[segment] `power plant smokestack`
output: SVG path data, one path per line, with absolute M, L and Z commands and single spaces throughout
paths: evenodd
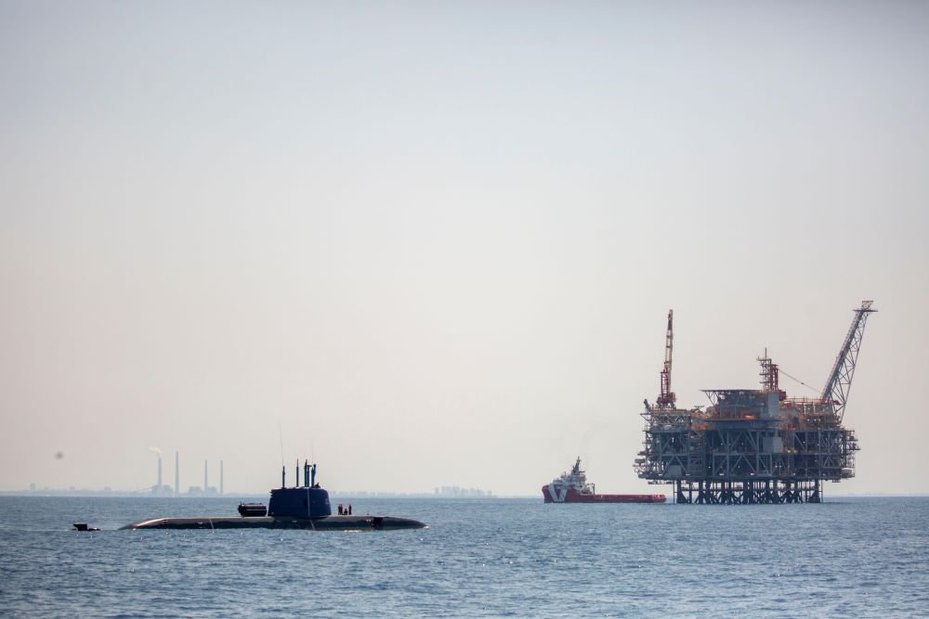
M 224 473 L 223 460 L 220 460 L 220 473 L 219 494 L 222 495 L 223 493 L 224 477 Z
M 179 496 L 179 453 L 180 452 L 176 451 L 175 456 L 175 477 L 174 492 L 175 496 Z
M 160 449 L 156 447 L 150 447 L 149 449 L 156 454 L 158 458 L 157 475 L 157 484 L 152 487 L 152 493 L 156 495 L 160 494 L 162 490 L 162 454 Z
M 204 475 L 203 490 L 205 494 L 208 490 L 208 462 L 206 459 L 204 462 Z

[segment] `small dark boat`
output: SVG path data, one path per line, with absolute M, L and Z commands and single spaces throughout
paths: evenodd
M 425 524 L 417 520 L 391 516 L 376 516 L 332 515 L 328 492 L 315 482 L 316 466 L 304 463 L 304 485 L 287 488 L 284 470 L 282 473 L 282 487 L 271 490 L 269 503 L 267 507 L 260 503 L 241 503 L 238 508 L 239 516 L 173 517 L 148 519 L 125 525 L 122 529 L 232 529 L 257 528 L 359 531 L 425 528 Z

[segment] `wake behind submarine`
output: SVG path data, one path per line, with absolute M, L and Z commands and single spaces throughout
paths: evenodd
M 304 463 L 304 485 L 286 488 L 286 473 L 282 469 L 282 487 L 270 490 L 270 500 L 267 507 L 258 503 L 243 503 L 238 506 L 239 516 L 210 516 L 174 518 L 166 517 L 143 520 L 125 525 L 120 529 L 245 529 L 249 528 L 357 531 L 409 529 L 425 528 L 425 524 L 417 520 L 391 516 L 378 516 L 332 515 L 328 492 L 315 481 L 317 464 Z M 299 484 L 299 468 L 296 479 Z

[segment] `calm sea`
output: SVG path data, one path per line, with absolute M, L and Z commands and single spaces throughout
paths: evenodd
M 116 531 L 116 527 L 141 518 L 166 515 L 234 515 L 238 499 L 62 498 L 0 496 L 0 614 L 14 616 L 535 616 L 852 616 L 929 616 L 929 498 L 837 498 L 823 504 L 790 506 L 545 505 L 539 500 L 354 499 L 354 512 L 414 517 L 430 524 L 426 530 L 358 533 L 295 531 Z M 69 530 L 79 520 L 101 527 L 102 532 L 80 533 Z M 333 495 L 333 502 L 350 500 Z

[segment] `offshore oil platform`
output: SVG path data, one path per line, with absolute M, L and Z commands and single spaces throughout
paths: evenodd
M 854 431 L 843 427 L 843 417 L 867 318 L 874 311 L 871 300 L 865 300 L 854 312 L 854 318 L 821 394 L 816 398 L 790 398 L 779 385 L 779 369 L 766 354 L 757 360 L 761 363 L 761 389 L 720 389 L 704 390 L 710 401 L 710 407 L 678 408 L 671 387 L 673 336 L 673 310 L 668 313 L 664 366 L 660 375 L 660 393 L 654 405 L 645 400 L 643 416 L 646 421 L 644 447 L 635 460 L 634 468 L 639 477 L 657 484 L 673 484 L 675 502 L 705 504 L 747 504 L 820 503 L 824 481 L 837 482 L 854 476 L 854 456 L 859 447 Z

